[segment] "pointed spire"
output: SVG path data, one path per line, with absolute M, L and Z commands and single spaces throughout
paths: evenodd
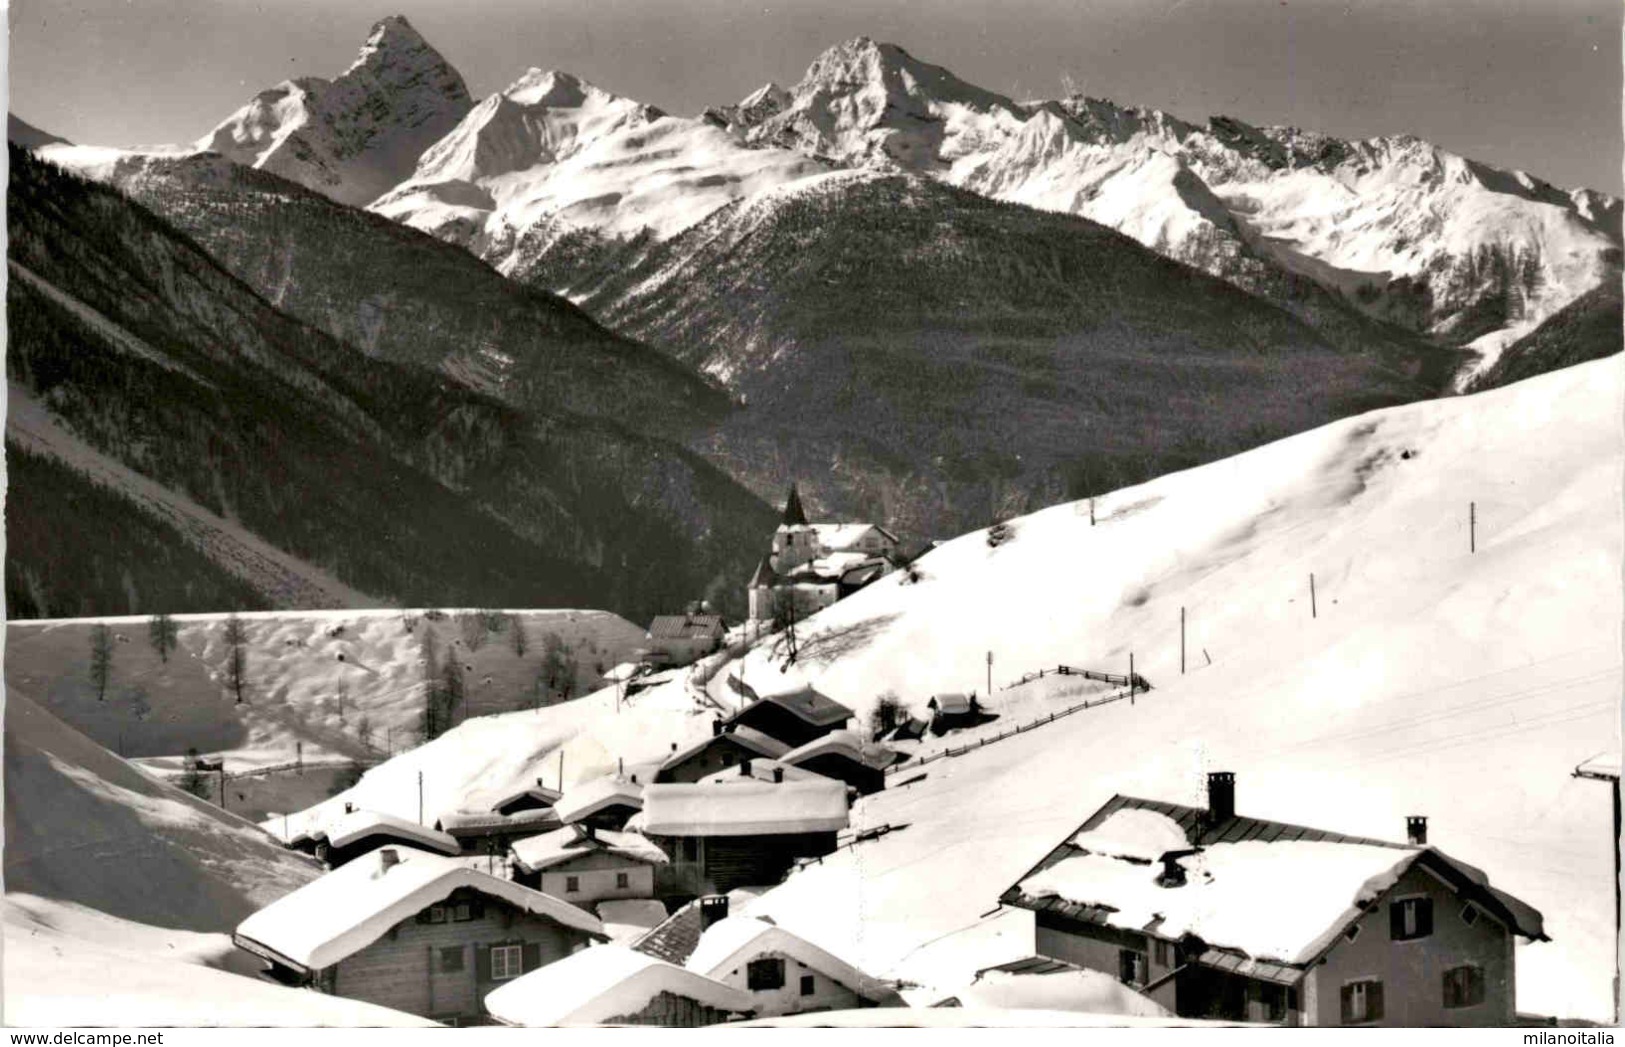
M 787 498 L 781 524 L 788 525 L 806 525 L 808 521 L 803 509 L 796 484 L 792 481 Z

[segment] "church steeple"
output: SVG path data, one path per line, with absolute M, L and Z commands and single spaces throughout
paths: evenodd
M 807 519 L 803 509 L 796 484 L 792 481 L 787 498 L 781 524 L 794 526 L 807 524 Z

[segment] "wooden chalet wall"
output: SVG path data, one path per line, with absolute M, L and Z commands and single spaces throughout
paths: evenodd
M 741 886 L 773 885 L 782 881 L 798 858 L 819 856 L 832 852 L 836 845 L 836 832 L 745 836 L 677 837 L 650 837 L 671 859 L 670 863 L 656 868 L 656 894 L 661 897 L 693 897 L 705 894 L 724 893 Z
M 416 916 L 404 920 L 374 942 L 322 972 L 316 984 L 331 993 L 435 1019 L 478 1020 L 484 1018 L 483 998 L 501 983 L 491 978 L 490 946 L 521 944 L 524 973 L 563 958 L 587 943 L 588 936 L 545 917 L 527 913 L 497 899 L 483 895 L 483 913 L 479 918 L 461 922 L 419 923 Z
M 885 775 L 883 770 L 874 768 L 835 753 L 826 753 L 801 761 L 797 766 L 832 779 L 839 780 L 857 789 L 861 795 L 868 795 L 883 790 L 885 786 Z
M 744 745 L 731 735 L 726 733 L 710 738 L 704 747 L 673 767 L 661 767 L 654 780 L 658 783 L 693 783 L 727 768 L 734 767 L 746 760 L 758 760 L 763 758 L 760 754 Z
M 541 871 L 538 887 L 542 892 L 585 908 L 600 900 L 611 899 L 653 899 L 655 892 L 655 867 L 647 863 L 599 851 L 592 851 Z M 628 884 L 625 888 L 616 886 L 618 874 L 626 874 Z M 577 891 L 568 890 L 570 877 L 576 877 Z
M 747 991 L 752 999 L 754 1012 L 759 1018 L 816 1011 L 845 1010 L 873 1006 L 853 990 L 821 972 L 779 952 L 765 951 L 741 961 L 737 968 L 716 973 L 716 979 L 736 988 Z M 778 958 L 784 962 L 784 985 L 775 989 L 750 990 L 748 983 L 748 960 Z M 811 992 L 803 993 L 802 978 L 810 978 Z
M 760 701 L 744 709 L 734 718 L 734 722 L 751 727 L 794 748 L 801 746 L 843 726 L 842 722 L 816 727 L 772 701 Z

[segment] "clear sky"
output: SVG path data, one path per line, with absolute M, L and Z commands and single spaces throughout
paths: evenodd
M 197 138 L 262 88 L 294 75 L 334 76 L 347 65 L 377 17 L 403 13 L 463 74 L 476 98 L 500 89 L 531 66 L 566 69 L 610 89 L 682 114 L 738 99 L 769 79 L 792 84 L 823 47 L 860 34 L 890 41 L 975 83 L 1017 97 L 1054 97 L 1072 88 L 1123 103 L 1156 106 L 1196 121 L 1218 112 L 1257 123 L 1288 123 L 1349 137 L 1410 132 L 1471 157 L 1532 172 L 1557 184 L 1621 191 L 1621 0 L 755 0 L 163 0 L 12 0 L 11 110 L 27 121 L 75 141 L 122 146 Z

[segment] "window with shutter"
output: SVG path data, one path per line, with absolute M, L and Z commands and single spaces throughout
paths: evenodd
M 1161 967 L 1167 967 L 1170 963 L 1168 942 L 1160 940 L 1154 941 L 1154 958 L 1157 965 Z
M 439 950 L 439 970 L 443 973 L 459 972 L 464 970 L 464 951 L 462 946 L 456 947 L 446 947 Z
M 1424 897 L 1398 899 L 1389 906 L 1391 939 L 1398 941 L 1419 939 L 1429 936 L 1432 931 L 1432 900 Z
M 630 887 L 629 874 L 624 872 L 620 872 L 616 874 L 616 887 L 619 889 L 626 889 Z
M 1120 949 L 1119 954 L 1120 980 L 1126 984 L 1133 985 L 1141 985 L 1146 983 L 1146 954 L 1135 950 L 1127 949 Z
M 566 876 L 566 883 L 565 887 L 566 893 L 578 893 L 580 889 L 579 877 L 574 875 Z
M 1341 1008 L 1342 1024 L 1360 1024 L 1378 1021 L 1382 1018 L 1382 982 L 1372 979 L 1348 983 L 1342 987 Z

